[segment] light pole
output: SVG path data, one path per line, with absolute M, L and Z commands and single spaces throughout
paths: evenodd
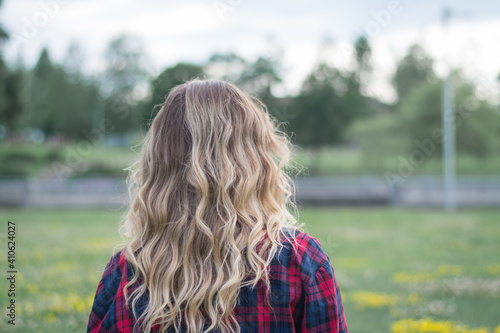
M 455 153 L 455 119 L 453 103 L 454 98 L 453 83 L 453 72 L 448 57 L 444 57 L 447 64 L 447 69 L 448 73 L 443 81 L 442 96 L 442 123 L 444 136 L 443 137 L 443 152 L 444 194 L 444 206 L 447 211 L 452 211 L 457 207 L 456 198 L 456 176 Z M 452 14 L 450 8 L 444 8 L 442 12 L 442 18 L 443 30 L 445 33 L 450 18 Z

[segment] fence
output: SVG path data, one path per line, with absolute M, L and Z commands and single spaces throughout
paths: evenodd
M 391 188 L 384 177 L 363 176 L 359 177 L 303 177 L 295 179 L 296 187 L 296 199 L 300 204 L 309 205 L 380 205 L 403 206 L 442 206 L 444 195 L 442 178 L 438 177 L 421 177 L 409 178 L 397 186 Z M 27 180 L 0 180 L 0 206 L 45 207 L 117 207 L 126 205 L 128 200 L 124 181 L 120 179 L 97 179 L 41 180 L 37 179 Z M 500 207 L 500 177 L 471 176 L 458 178 L 456 194 L 458 206 L 489 206 Z

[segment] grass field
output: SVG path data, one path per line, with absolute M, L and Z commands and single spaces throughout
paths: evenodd
M 438 211 L 382 209 L 358 209 L 346 208 L 336 209 L 308 208 L 301 211 L 300 221 L 306 223 L 306 231 L 318 239 L 329 255 L 341 290 L 347 322 L 352 333 L 399 332 L 500 332 L 500 215 L 498 210 L 465 210 L 450 214 Z M 121 241 L 116 233 L 121 212 L 105 210 L 72 210 L 42 211 L 0 210 L 2 223 L 0 256 L 5 277 L 7 269 L 7 219 L 16 222 L 16 268 L 18 272 L 16 283 L 16 297 L 17 313 L 15 329 L 7 324 L 6 309 L 8 299 L 6 291 L 7 281 L 2 277 L 0 302 L 3 309 L 0 332 L 84 332 L 95 291 L 105 265 L 113 253 L 113 247 Z

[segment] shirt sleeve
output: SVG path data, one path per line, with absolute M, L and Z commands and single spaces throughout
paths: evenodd
M 306 325 L 306 332 L 325 332 L 348 333 L 348 329 L 346 324 L 341 297 L 340 291 L 336 281 L 333 269 L 329 261 L 326 261 L 315 274 L 316 278 L 312 285 L 306 287 L 305 306 L 304 320 L 303 321 Z
M 334 271 L 329 259 L 328 255 L 324 252 L 319 243 L 314 237 L 309 237 L 309 245 L 313 246 L 310 253 L 316 252 L 316 256 L 310 256 L 316 260 L 312 261 L 319 264 L 313 270 L 308 272 L 310 278 L 304 281 L 304 289 L 305 293 L 304 302 L 305 302 L 302 323 L 302 332 L 315 332 L 348 333 L 340 291 L 335 276 Z
M 87 333 L 111 332 L 117 323 L 116 302 L 116 298 L 122 275 L 119 263 L 121 250 L 112 257 L 106 266 L 101 279 L 98 285 L 88 322 Z

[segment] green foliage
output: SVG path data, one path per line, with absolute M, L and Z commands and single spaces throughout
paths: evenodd
M 19 117 L 23 111 L 24 107 L 25 107 L 22 94 L 25 76 L 22 70 L 18 69 L 12 70 L 7 68 L 0 58 L 0 124 L 4 124 L 11 131 L 17 127 Z
M 498 153 L 498 143 L 500 139 L 500 117 L 494 112 L 494 108 L 486 101 L 480 100 L 476 97 L 474 85 L 458 79 L 455 86 L 454 113 L 454 125 L 456 134 L 456 149 L 458 153 L 464 153 L 483 158 L 489 155 Z M 414 90 L 401 105 L 401 125 L 407 132 L 406 140 L 411 142 L 427 140 L 433 137 L 433 133 L 442 129 L 442 82 L 437 80 L 430 83 L 424 82 L 417 86 Z M 441 142 L 436 142 L 436 154 L 441 155 L 442 150 Z
M 224 80 L 235 83 L 240 79 L 241 74 L 245 69 L 247 65 L 247 61 L 243 58 L 233 52 L 228 53 L 215 53 L 211 56 L 209 58 L 203 69 L 207 74 L 211 78 Z
M 266 103 L 268 99 L 273 98 L 272 88 L 276 85 L 282 82 L 281 73 L 281 68 L 279 59 L 269 56 L 260 56 L 255 61 L 250 62 L 239 56 L 233 53 L 222 54 L 216 53 L 210 57 L 209 61 L 205 64 L 204 69 L 208 76 L 212 78 L 226 80 L 234 83 L 248 93 L 258 97 Z
M 291 130 L 296 138 L 296 143 L 300 145 L 318 147 L 344 144 L 348 142 L 348 131 L 353 121 L 377 112 L 375 104 L 363 94 L 370 79 L 372 70 L 371 59 L 371 47 L 368 40 L 365 36 L 359 36 L 354 43 L 355 52 L 354 61 L 356 65 L 353 71 L 342 71 L 323 62 L 317 65 L 303 83 L 301 91 L 290 103 L 289 107 L 294 117 L 291 121 Z
M 146 81 L 148 75 L 145 66 L 145 56 L 143 52 L 144 47 L 141 40 L 136 37 L 128 35 L 120 35 L 110 41 L 105 52 L 106 67 L 103 79 L 103 90 L 105 94 L 114 95 L 118 95 L 130 97 L 136 87 Z
M 0 26 L 0 44 L 6 41 L 9 37 L 8 33 Z M 0 0 L 0 7 L 2 6 L 3 2 L 3 0 Z
M 97 122 L 101 122 L 107 119 L 112 125 L 109 132 L 120 133 L 125 133 L 140 127 L 140 98 L 138 98 L 136 90 L 142 87 L 146 90 L 148 78 L 148 74 L 146 70 L 146 62 L 142 42 L 139 38 L 127 35 L 121 35 L 110 41 L 105 53 L 106 63 L 106 67 L 103 76 L 101 89 L 105 97 L 103 111 L 100 115 L 102 119 Z M 99 118 L 99 114 L 95 117 Z
M 435 75 L 433 69 L 433 59 L 429 57 L 421 46 L 417 44 L 412 46 L 406 56 L 398 64 L 393 80 L 398 96 L 399 102 L 403 101 L 413 90 L 417 86 L 423 82 L 434 79 Z
M 19 163 L 18 161 L 6 158 L 5 156 L 0 159 L 0 179 L 4 178 L 9 179 L 20 179 L 27 178 L 29 174 L 29 165 L 24 163 Z
M 23 74 L 21 70 L 9 69 L 3 58 L 2 51 L 3 44 L 8 40 L 9 36 L 0 24 L 0 125 L 4 125 L 8 131 L 12 131 L 17 124 L 18 119 L 23 107 L 21 92 L 23 83 Z M 0 1 L 0 8 L 2 5 L 2 1 Z
M 188 63 L 179 63 L 174 66 L 166 68 L 159 76 L 152 80 L 150 85 L 151 95 L 149 99 L 142 104 L 143 114 L 141 118 L 143 125 L 147 125 L 156 115 L 159 110 L 158 106 L 164 102 L 168 94 L 172 88 L 189 80 L 196 78 L 203 78 L 204 74 L 203 67 L 199 65 Z
M 407 143 L 400 139 L 406 135 L 404 128 L 400 126 L 397 117 L 388 113 L 360 119 L 354 122 L 350 129 L 348 134 L 350 141 L 360 146 L 364 153 L 364 158 L 375 158 L 379 159 L 383 156 L 387 157 L 392 155 L 396 152 L 404 152 L 409 148 Z
M 51 149 L 47 150 L 46 157 L 47 162 L 50 163 L 63 160 L 62 159 L 62 155 L 60 150 L 56 148 L 57 149 Z
M 348 136 L 351 141 L 360 145 L 363 151 L 364 160 L 373 165 L 382 165 L 388 156 L 405 156 L 417 150 L 422 150 L 422 144 L 426 144 L 428 148 L 425 152 L 426 162 L 442 156 L 442 81 L 437 79 L 432 70 L 432 59 L 425 54 L 419 46 L 412 46 L 408 53 L 400 62 L 393 81 L 400 98 L 396 106 L 397 112 L 387 112 L 357 120 L 349 130 Z M 489 156 L 499 156 L 500 150 L 500 118 L 495 111 L 495 107 L 490 101 L 482 100 L 477 97 L 475 86 L 456 71 L 454 85 L 454 102 L 456 141 L 456 149 L 459 154 L 476 158 L 485 158 Z
M 291 127 L 296 137 L 296 143 L 305 146 L 320 146 L 340 144 L 346 141 L 345 131 L 354 119 L 367 113 L 365 97 L 359 93 L 359 84 L 353 73 L 343 74 L 338 69 L 332 68 L 325 64 L 320 64 L 306 80 L 303 85 L 301 93 L 294 100 L 292 106 L 292 112 L 295 117 L 291 121 Z
M 430 158 L 441 158 L 442 151 L 442 81 L 436 80 L 432 82 L 425 81 L 416 86 L 413 90 L 401 104 L 400 113 L 384 114 L 359 120 L 355 122 L 349 131 L 349 138 L 360 145 L 367 160 L 383 160 L 382 156 L 389 156 L 406 155 L 421 148 L 424 143 L 429 147 L 426 152 L 426 161 Z M 493 106 L 486 101 L 478 99 L 475 95 L 475 87 L 467 82 L 457 82 L 454 105 L 455 121 L 456 150 L 458 154 L 480 158 L 485 158 L 489 156 L 500 156 L 500 119 Z
M 100 107 L 100 94 L 95 84 L 72 80 L 65 69 L 51 62 L 48 52 L 45 48 L 41 53 L 38 61 L 29 78 L 27 107 L 20 121 L 23 127 L 39 128 L 47 135 L 61 134 L 70 139 L 84 139 L 84 132 L 92 130 L 93 111 Z
M 294 154 L 293 159 L 305 168 L 305 174 L 331 176 L 383 175 L 387 172 L 397 173 L 400 162 L 398 156 L 409 157 L 408 141 L 398 139 L 398 134 L 394 133 L 380 136 L 385 133 L 374 130 L 374 135 L 366 134 L 366 142 L 371 143 L 372 150 L 367 149 L 363 146 L 358 149 L 352 147 L 332 147 L 299 149 Z M 78 144 L 63 146 L 50 147 L 44 144 L 14 145 L 2 143 L 0 147 L 0 175 L 4 174 L 2 170 L 6 168 L 11 171 L 6 172 L 5 176 L 23 168 L 23 175 L 34 177 L 39 177 L 53 170 L 53 161 L 71 165 L 74 154 L 69 153 L 78 150 Z M 88 156 L 72 170 L 76 176 L 82 177 L 99 174 L 104 174 L 114 177 L 123 177 L 123 170 L 137 159 L 140 146 L 136 146 L 132 149 L 123 147 L 108 147 L 102 145 L 94 147 Z M 500 168 L 500 154 L 492 155 L 482 158 L 462 153 L 457 156 L 457 174 L 462 175 L 497 175 Z M 425 164 L 416 169 L 414 175 L 440 175 L 442 171 L 442 160 L 437 154 L 433 154 Z M 15 162 L 8 157 L 17 152 L 34 156 L 25 162 Z M 352 128 L 356 129 L 363 123 L 367 130 L 372 125 L 367 121 L 359 121 Z M 380 121 L 381 127 L 390 122 L 388 117 Z
M 361 36 L 355 40 L 351 62 L 352 70 L 339 69 L 328 65 L 326 60 L 317 64 L 303 82 L 298 95 L 279 96 L 278 91 L 282 88 L 283 70 L 280 53 L 269 52 L 250 61 L 234 53 L 216 53 L 204 64 L 179 63 L 166 69 L 154 79 L 149 78 L 140 39 L 123 35 L 111 40 L 105 53 L 106 68 L 99 77 L 84 76 L 80 71 L 83 58 L 77 45 L 72 46 L 63 65 L 53 63 L 47 50 L 42 51 L 36 65 L 33 69 L 10 68 L 0 59 L 0 125 L 7 130 L 8 139 L 19 138 L 24 131 L 42 130 L 46 138 L 59 135 L 70 141 L 89 140 L 89 136 L 104 138 L 102 122 L 106 119 L 109 125 L 108 131 L 123 134 L 142 132 L 156 113 L 172 87 L 197 77 L 229 80 L 235 83 L 246 91 L 262 100 L 272 115 L 290 135 L 296 144 L 314 149 L 343 145 L 361 146 L 364 163 L 371 165 L 367 170 L 379 170 L 393 167 L 384 159 L 413 151 L 417 142 L 432 137 L 433 130 L 441 128 L 441 85 L 433 71 L 433 60 L 417 45 L 412 46 L 398 64 L 393 80 L 399 99 L 395 105 L 388 105 L 365 94 L 372 75 L 371 48 L 368 38 Z M 475 158 L 495 158 L 500 151 L 499 124 L 498 115 L 490 101 L 477 99 L 474 85 L 460 77 L 455 84 L 456 109 L 457 151 L 461 154 Z M 317 161 L 320 173 L 328 174 L 329 167 L 325 166 L 330 157 L 325 157 L 325 161 Z M 441 144 L 437 143 L 432 157 L 440 158 Z
M 46 146 L 38 145 L 16 145 L 2 144 L 0 147 L 0 178 L 25 178 L 38 175 L 46 169 L 50 163 L 62 160 L 61 153 L 58 148 L 50 148 Z
M 97 177 L 112 178 L 124 178 L 125 174 L 122 168 L 121 170 L 107 163 L 103 162 L 93 162 L 81 169 L 77 170 L 71 174 L 70 178 L 87 178 L 91 177 L 93 178 Z
M 268 108 L 269 111 L 280 120 L 284 120 L 282 112 L 287 106 L 272 94 L 272 87 L 282 81 L 279 72 L 279 64 L 277 60 L 271 57 L 258 57 L 254 62 L 250 62 L 239 56 L 233 53 L 214 53 L 204 65 L 181 62 L 164 70 L 159 76 L 152 80 L 150 87 L 151 95 L 143 104 L 143 121 L 151 121 L 159 110 L 159 106 L 163 103 L 170 90 L 175 86 L 195 78 L 208 78 L 226 80 L 234 83 L 245 91 L 261 99 Z
M 282 82 L 282 68 L 279 56 L 261 56 L 252 62 L 248 61 L 234 53 L 216 53 L 210 57 L 204 68 L 206 75 L 211 78 L 226 80 L 234 83 L 246 92 L 260 99 L 266 106 L 270 114 L 274 116 L 277 120 L 286 124 L 289 119 L 294 117 L 288 113 L 289 108 L 288 101 L 275 96 L 272 89 Z
M 246 91 L 257 96 L 266 103 L 267 98 L 272 98 L 273 94 L 271 90 L 273 86 L 283 81 L 282 80 L 279 70 L 279 65 L 277 59 L 273 59 L 269 57 L 259 57 L 256 61 L 247 65 L 244 69 L 235 83 L 240 86 Z
M 363 91 L 365 90 L 367 85 L 371 79 L 373 69 L 371 55 L 372 57 L 372 50 L 367 37 L 365 36 L 359 36 L 355 41 L 354 45 L 356 56 L 355 55 L 356 65 L 355 76 L 357 81 L 360 83 L 360 90 Z
M 372 69 L 371 64 L 371 58 L 372 50 L 367 37 L 365 36 L 359 36 L 356 40 L 354 44 L 354 46 L 356 53 L 356 62 L 358 63 L 358 67 L 361 69 L 365 69 L 370 70 Z

